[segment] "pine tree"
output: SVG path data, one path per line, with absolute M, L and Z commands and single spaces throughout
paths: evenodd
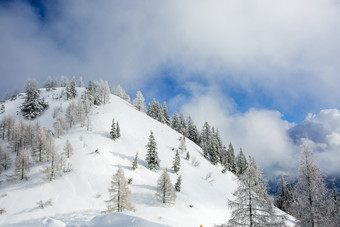
M 116 173 L 112 176 L 110 188 L 108 189 L 110 198 L 108 198 L 110 199 L 105 201 L 107 208 L 108 209 L 104 212 L 106 213 L 117 212 L 122 212 L 125 210 L 135 211 L 135 210 L 131 203 L 131 192 L 127 185 L 128 185 L 124 175 L 124 173 L 121 167 L 119 167 Z
M 145 108 L 145 99 L 141 91 L 137 91 L 136 97 L 133 101 L 133 105 L 135 106 L 138 111 L 140 111 L 144 112 Z
M 163 104 L 163 114 L 165 122 L 167 125 L 171 125 L 171 121 L 169 116 L 167 104 L 165 101 Z
M 148 143 L 146 146 L 147 150 L 146 161 L 150 170 L 157 169 L 159 168 L 159 165 L 160 161 L 158 157 L 157 149 L 157 145 L 152 131 L 150 131 L 150 135 L 148 139 Z
M 300 161 L 299 174 L 298 182 L 295 187 L 295 198 L 296 200 L 294 204 L 294 215 L 298 220 L 297 222 L 298 226 L 309 226 L 313 227 L 318 226 L 329 226 L 328 213 L 327 214 L 329 201 L 323 177 L 320 172 L 319 168 L 315 163 L 312 156 L 312 152 L 305 147 L 304 146 L 302 153 Z
M 263 180 L 262 175 L 257 168 L 254 160 L 249 158 L 249 166 L 243 174 L 239 176 L 239 185 L 234 194 L 236 198 L 235 200 L 229 200 L 228 203 L 229 206 L 232 210 L 232 217 L 228 222 L 228 226 L 248 226 L 252 227 L 259 226 L 285 226 L 284 219 L 285 221 L 285 216 L 279 215 L 275 213 L 271 199 L 267 193 L 266 186 L 266 182 Z
M 173 115 L 171 125 L 172 128 L 178 132 L 182 131 L 181 130 L 181 127 L 180 120 L 176 111 Z
M 28 119 L 30 120 L 35 118 L 41 114 L 48 106 L 47 102 L 46 104 L 44 100 L 45 99 L 40 98 L 40 96 L 38 88 L 39 88 L 38 84 L 36 80 L 29 79 L 26 83 L 25 86 L 24 90 L 26 93 L 26 97 L 25 101 L 20 107 L 23 116 Z
M 179 148 L 178 148 L 181 154 L 186 153 L 187 149 L 186 146 L 185 137 L 183 136 L 184 137 L 180 137 L 180 141 Z
M 222 166 L 226 169 L 228 169 L 228 152 L 225 145 L 223 145 L 221 151 L 220 158 L 220 162 Z
M 111 127 L 110 134 L 111 138 L 114 140 L 118 138 L 116 126 L 114 118 L 113 118 Z
M 330 193 L 330 200 L 331 202 L 329 206 L 330 214 L 330 219 L 329 221 L 330 225 L 328 226 L 337 227 L 335 226 L 340 226 L 340 202 L 339 193 L 336 186 L 333 181 L 332 190 Z
M 135 170 L 138 168 L 138 153 L 136 153 L 136 155 L 132 164 L 132 169 Z
M 30 170 L 30 163 L 28 151 L 25 149 L 24 149 L 20 151 L 19 154 L 16 159 L 15 164 L 15 176 L 20 180 L 27 179 L 27 174 Z
M 82 88 L 83 87 L 85 86 L 84 82 L 82 77 L 80 76 L 78 83 L 78 87 Z
M 68 158 L 70 158 L 71 155 L 73 155 L 73 148 L 71 144 L 67 138 L 64 148 L 64 152 L 63 154 Z
M 116 125 L 116 130 L 117 138 L 120 138 L 121 135 L 120 130 L 119 122 L 117 122 Z
M 1 104 L 0 115 L 4 113 L 5 113 L 5 108 L 4 104 Z
M 180 115 L 180 119 L 179 117 L 180 123 L 180 132 L 183 136 L 187 136 L 187 126 L 185 118 L 183 114 L 181 112 Z
M 203 151 L 203 154 L 206 159 L 210 160 L 210 154 L 211 142 L 212 134 L 210 126 L 208 123 L 209 122 L 205 122 L 202 129 L 200 139 L 201 137 L 201 143 L 200 145 Z
M 173 165 L 172 167 L 175 173 L 179 173 L 178 172 L 180 169 L 180 164 L 181 166 L 180 161 L 180 159 L 178 150 L 177 149 L 176 154 L 173 161 Z
M 228 148 L 227 155 L 228 170 L 236 174 L 236 169 L 235 158 L 234 149 L 231 143 L 230 143 Z
M 236 175 L 239 176 L 243 174 L 247 168 L 248 164 L 244 154 L 243 153 L 242 148 L 240 148 L 240 151 L 235 160 L 236 171 Z
M 175 191 L 180 192 L 181 190 L 181 180 L 182 182 L 181 178 L 182 180 L 181 174 L 178 178 L 176 183 L 175 184 Z
M 283 176 L 281 176 L 280 181 L 278 185 L 277 196 L 276 204 L 278 208 L 287 213 L 289 212 L 294 201 L 293 195 L 293 191 L 291 185 L 289 185 L 286 181 Z
M 164 204 L 172 204 L 175 202 L 176 196 L 174 187 L 172 184 L 166 168 L 165 168 L 162 174 L 158 180 L 157 185 L 158 183 L 157 191 L 156 195 L 159 200 Z
M 189 160 L 190 158 L 190 153 L 188 151 L 186 154 L 186 160 Z
M 190 116 L 189 116 L 187 120 L 187 125 L 188 129 L 187 132 L 188 130 L 187 136 L 190 140 L 197 144 L 199 144 L 200 140 L 199 139 L 199 133 L 196 126 Z

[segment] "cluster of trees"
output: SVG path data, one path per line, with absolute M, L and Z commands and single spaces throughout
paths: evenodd
M 146 110 L 147 115 L 157 120 L 162 123 L 164 123 L 168 125 L 172 124 L 171 123 L 166 102 L 163 103 L 163 107 L 158 101 L 157 102 L 154 98 L 152 102 L 148 104 L 147 111 Z
M 107 81 L 97 81 L 93 82 L 90 80 L 86 89 L 85 96 L 85 98 L 90 100 L 91 103 L 95 105 L 99 105 L 109 103 L 111 91 L 109 85 Z
M 281 177 L 278 189 L 278 195 L 276 203 L 278 208 L 292 215 L 297 218 L 297 224 L 300 226 L 340 226 L 340 197 L 334 184 L 332 190 L 328 191 L 325 184 L 324 179 L 319 168 L 316 164 L 313 158 L 312 152 L 305 147 L 303 147 L 302 153 L 300 158 L 299 175 L 297 183 L 293 187 L 285 181 L 284 177 Z
M 8 170 L 11 165 L 14 164 L 15 168 L 13 177 L 20 180 L 28 179 L 28 174 L 30 170 L 30 166 L 35 163 L 46 163 L 43 172 L 45 173 L 48 180 L 52 180 L 63 172 L 70 171 L 70 165 L 65 160 L 64 155 L 61 155 L 56 151 L 54 137 L 51 132 L 40 126 L 38 122 L 33 123 L 33 122 L 26 123 L 22 120 L 16 121 L 14 117 L 4 116 L 0 123 L 0 131 L 1 139 L 8 144 L 11 154 L 4 148 L 0 147 L 0 161 L 2 170 Z M 70 157 L 72 148 L 71 144 L 67 144 L 67 157 Z M 11 157 L 15 156 L 14 163 L 12 162 Z
M 119 122 L 115 123 L 115 121 L 113 117 L 110 133 L 110 135 L 113 140 L 115 140 L 119 138 L 120 138 L 121 135 L 120 130 Z

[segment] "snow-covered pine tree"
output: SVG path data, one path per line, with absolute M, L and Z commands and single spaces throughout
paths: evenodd
M 46 178 L 47 181 L 51 181 L 55 179 L 60 173 L 61 169 L 62 171 L 61 160 L 59 153 L 56 150 L 54 141 L 53 141 L 51 137 L 50 140 L 51 138 L 48 151 L 48 162 L 49 162 L 43 169 L 43 173 L 45 174 Z
M 291 205 L 292 205 L 294 201 L 293 192 L 291 185 L 288 184 L 283 176 L 281 176 L 280 181 L 278 185 L 277 196 L 276 202 L 276 206 L 283 211 L 287 213 L 290 211 Z
M 186 154 L 186 160 L 189 160 L 190 159 L 190 155 L 189 150 Z
M 116 130 L 117 138 L 120 138 L 121 135 L 119 123 L 117 120 L 116 126 Z
M 181 183 L 182 179 L 181 181 L 182 178 L 180 174 L 175 184 L 175 191 L 180 192 L 181 190 Z
M 201 137 L 200 145 L 203 151 L 203 154 L 206 159 L 210 160 L 210 154 L 211 142 L 212 134 L 210 126 L 208 123 L 209 122 L 205 122 L 202 129 L 200 139 Z
M 135 170 L 138 168 L 138 152 L 137 152 L 133 161 L 132 165 L 132 169 Z
M 44 85 L 44 86 L 46 89 L 46 91 L 49 91 L 53 89 L 55 84 L 53 79 L 51 78 L 53 77 L 48 76 L 47 80 Z
M 179 150 L 181 154 L 188 152 L 187 151 L 185 137 L 183 136 L 181 137 L 180 138 L 180 142 L 178 150 Z
M 176 153 L 173 161 L 173 165 L 172 167 L 175 173 L 179 173 L 178 172 L 180 169 L 180 164 L 181 166 L 180 162 L 180 158 L 178 150 L 176 150 Z
M 129 95 L 127 95 L 124 89 L 123 90 L 119 84 L 114 91 L 114 94 L 128 102 L 130 102 L 130 98 Z
M 171 122 L 170 117 L 168 111 L 167 103 L 165 101 L 163 104 L 163 112 L 164 120 L 167 125 L 171 125 Z
M 187 136 L 187 126 L 185 118 L 183 114 L 184 113 L 180 113 L 180 119 L 179 117 L 180 123 L 180 132 L 183 136 Z
M 209 158 L 210 162 L 214 165 L 217 165 L 220 161 L 220 154 L 222 146 L 222 144 L 220 140 L 219 136 L 216 132 L 213 126 L 212 129 L 211 140 L 210 144 L 209 153 Z
M 5 113 L 5 107 L 3 103 L 1 105 L 0 111 L 0 115 L 4 113 Z
M 60 87 L 66 87 L 69 83 L 69 81 L 67 77 L 62 75 L 59 83 L 60 85 Z
M 157 182 L 158 188 L 157 186 L 157 191 L 156 195 L 159 200 L 164 204 L 169 204 L 169 205 L 174 203 L 176 198 L 175 190 L 173 185 L 172 184 L 166 168 L 165 168 L 163 172 Z
M 48 106 L 48 105 L 40 96 L 38 88 L 39 88 L 37 81 L 32 79 L 29 79 L 26 83 L 24 88 L 24 92 L 26 92 L 26 97 L 24 102 L 20 107 L 23 116 L 28 119 L 30 120 L 35 118 L 41 114 Z
M 236 174 L 236 170 L 235 157 L 233 145 L 230 143 L 232 142 L 230 142 L 227 153 L 228 170 Z
M 73 155 L 73 148 L 71 144 L 68 139 L 67 139 L 65 143 L 64 149 L 64 153 L 63 154 L 68 158 L 70 158 L 71 155 Z
M 112 176 L 111 180 L 111 184 L 108 190 L 109 192 L 109 200 L 105 201 L 107 208 L 108 209 L 104 212 L 106 213 L 117 212 L 121 212 L 125 210 L 136 211 L 131 203 L 131 192 L 128 186 L 127 182 L 125 178 L 124 173 L 121 167 L 119 167 L 116 173 Z
M 13 93 L 11 97 L 11 100 L 16 100 L 16 99 L 20 92 L 19 91 L 16 87 L 14 91 L 13 92 Z
M 34 139 L 33 146 L 33 156 L 35 160 L 39 162 L 43 162 L 46 158 L 46 154 L 48 145 L 48 143 L 46 135 L 46 131 L 43 127 L 39 127 L 37 134 Z
M 85 86 L 84 82 L 82 77 L 80 75 L 78 82 L 78 87 L 82 88 L 83 87 Z
M 181 127 L 180 120 L 178 116 L 177 112 L 175 112 L 172 117 L 171 128 L 177 131 L 178 132 L 180 132 L 181 131 Z
M 144 112 L 145 108 L 145 99 L 141 91 L 137 91 L 136 96 L 137 97 L 133 100 L 133 104 L 138 111 L 140 111 Z
M 150 131 L 150 135 L 148 139 L 148 142 L 146 146 L 147 150 L 146 159 L 147 164 L 148 162 L 148 166 L 150 170 L 158 169 L 159 167 L 160 159 L 159 161 L 157 150 L 157 145 L 152 131 Z
M 240 151 L 238 155 L 236 156 L 235 161 L 236 171 L 236 175 L 239 176 L 243 174 L 247 168 L 248 166 L 248 164 L 244 154 L 243 153 L 242 148 L 240 148 Z
M 225 145 L 223 145 L 221 151 L 220 157 L 220 161 L 221 165 L 225 168 L 223 169 L 228 169 L 228 152 Z
M 313 227 L 320 226 L 330 226 L 329 219 L 328 209 L 328 205 L 330 202 L 328 198 L 327 191 L 324 180 L 319 168 L 314 161 L 311 150 L 310 152 L 305 145 L 301 153 L 299 172 L 298 182 L 295 186 L 295 196 L 294 211 L 293 215 L 297 218 L 297 226 L 309 226 Z
M 228 222 L 228 226 L 247 226 L 251 227 L 260 226 L 285 226 L 285 216 L 276 214 L 271 199 L 267 193 L 266 187 L 266 183 L 262 177 L 262 175 L 257 168 L 254 160 L 249 158 L 249 166 L 242 175 L 239 176 L 239 185 L 235 191 L 234 194 L 236 198 L 235 200 L 228 200 L 228 205 L 232 210 L 232 214 L 231 218 Z
M 340 226 L 340 200 L 339 193 L 336 186 L 334 182 L 333 182 L 332 186 L 332 190 L 330 193 L 330 200 L 331 202 L 329 206 L 330 214 L 330 220 L 331 226 L 337 227 L 335 226 Z
M 187 136 L 190 140 L 197 144 L 201 143 L 200 142 L 199 135 L 199 133 L 196 126 L 193 121 L 191 117 L 189 116 L 187 120 L 187 125 L 188 129 L 187 132 L 188 130 Z
M 113 117 L 112 121 L 110 133 L 111 138 L 114 140 L 118 138 L 116 126 L 114 118 Z
M 20 180 L 27 179 L 27 175 L 30 170 L 30 163 L 28 151 L 25 149 L 24 149 L 20 151 L 18 156 L 16 157 L 15 166 L 15 174 L 16 178 Z

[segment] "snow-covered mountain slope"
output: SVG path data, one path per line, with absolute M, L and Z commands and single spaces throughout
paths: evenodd
M 186 140 L 187 149 L 190 153 L 191 159 L 185 161 L 185 154 L 181 154 L 181 168 L 179 172 L 182 176 L 182 191 L 176 193 L 177 197 L 174 206 L 166 206 L 157 200 L 155 196 L 158 179 L 164 168 L 168 168 L 172 184 L 176 182 L 178 176 L 171 168 L 175 152 L 179 145 L 180 134 L 169 127 L 149 117 L 145 113 L 137 111 L 132 105 L 116 96 L 111 95 L 109 104 L 94 106 L 91 118 L 92 122 L 91 130 L 87 131 L 85 127 L 74 127 L 66 134 L 55 140 L 58 152 L 62 152 L 67 138 L 71 143 L 74 149 L 74 154 L 69 160 L 74 170 L 62 176 L 51 182 L 46 182 L 41 171 L 44 164 L 35 165 L 31 168 L 28 181 L 14 182 L 3 181 L 0 185 L 0 208 L 4 208 L 6 212 L 0 216 L 0 226 L 38 226 L 48 217 L 62 222 L 69 226 L 87 226 L 92 218 L 101 214 L 106 208 L 104 201 L 108 199 L 108 189 L 111 177 L 117 170 L 118 166 L 122 167 L 125 173 L 125 177 L 134 179 L 129 186 L 132 192 L 132 202 L 136 210 L 134 215 L 154 223 L 173 226 L 211 226 L 224 223 L 228 220 L 230 213 L 227 206 L 227 199 L 233 199 L 232 193 L 236 188 L 237 184 L 236 177 L 228 172 L 223 175 L 221 166 L 212 166 L 203 156 L 201 148 L 189 140 Z M 54 120 L 52 116 L 54 107 L 61 106 L 65 109 L 70 101 L 53 99 L 62 90 L 58 89 L 50 92 L 43 91 L 42 94 L 50 106 L 39 119 L 40 124 L 51 130 Z M 153 131 L 157 144 L 161 168 L 156 171 L 150 171 L 145 161 L 146 151 L 146 146 L 151 129 Z M 5 103 L 6 114 L 12 114 L 20 118 L 19 106 L 23 102 L 23 98 L 18 98 L 17 100 Z M 111 126 L 112 118 L 119 122 L 121 130 L 121 137 L 115 141 L 111 139 L 109 133 Z M 36 203 L 40 200 L 44 201 L 51 200 L 53 205 L 43 209 L 38 209 Z M 134 172 L 131 167 L 137 151 L 139 166 Z M 201 165 L 195 167 L 191 162 L 194 157 Z M 14 169 L 2 173 L 2 175 L 10 175 Z M 206 180 L 207 174 L 211 174 L 210 178 Z M 82 93 L 81 88 L 77 93 Z M 99 154 L 95 153 L 98 148 Z

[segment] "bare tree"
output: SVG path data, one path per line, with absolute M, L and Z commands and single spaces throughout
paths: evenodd
M 131 192 L 127 185 L 128 185 L 124 175 L 124 173 L 121 167 L 119 167 L 116 173 L 112 176 L 110 188 L 108 189 L 110 197 L 108 201 L 107 199 L 105 202 L 107 206 L 107 211 L 106 209 L 105 213 L 117 212 L 121 212 L 125 210 L 135 211 L 133 210 L 135 210 L 131 203 Z
M 67 140 L 64 147 L 64 153 L 62 154 L 65 154 L 67 158 L 70 158 L 71 155 L 73 155 L 73 148 L 71 144 L 68 139 Z
M 16 159 L 15 164 L 15 176 L 20 180 L 27 179 L 27 174 L 30 170 L 30 163 L 28 151 L 25 149 L 24 149 L 20 151 L 19 154 Z
M 166 168 L 165 168 L 157 183 L 158 185 L 157 191 L 156 195 L 159 200 L 164 204 L 172 204 L 175 202 L 176 198 L 175 190 L 173 184 L 172 184 Z

